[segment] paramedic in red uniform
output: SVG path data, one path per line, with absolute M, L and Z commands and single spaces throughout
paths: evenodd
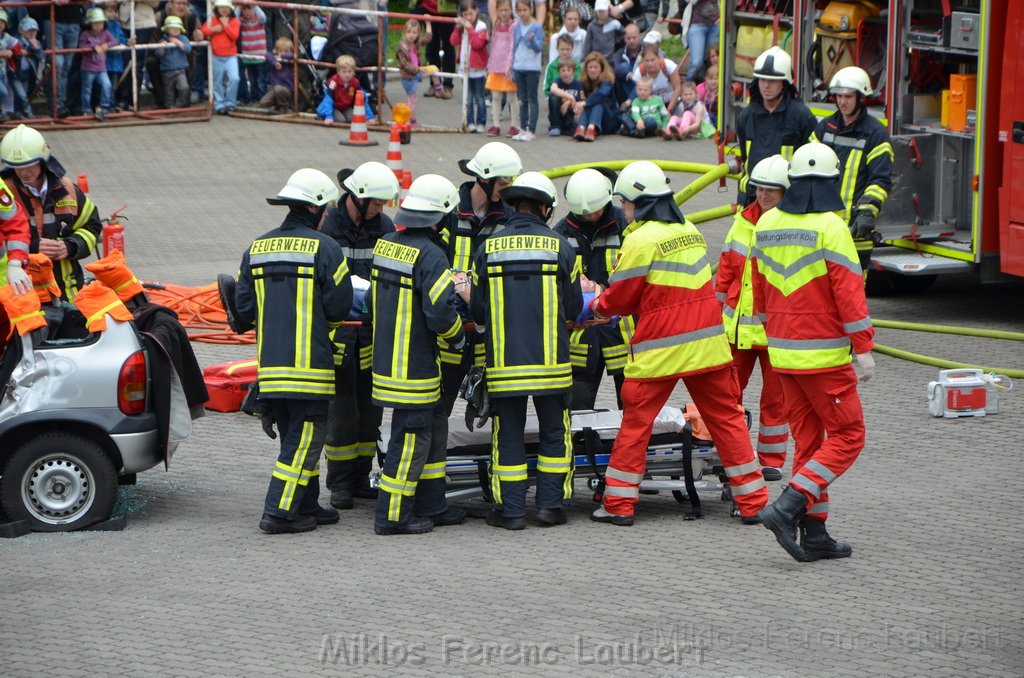
M 746 388 L 755 365 L 759 362 L 761 367 L 762 385 L 760 396 L 756 452 L 765 481 L 781 481 L 789 433 L 781 387 L 771 368 L 764 328 L 754 310 L 750 257 L 754 242 L 755 229 L 760 217 L 779 203 L 789 185 L 788 174 L 789 162 L 780 155 L 773 155 L 759 162 L 751 172 L 750 183 L 756 187 L 756 200 L 736 215 L 734 223 L 726 237 L 720 257 L 716 280 L 716 293 L 723 306 L 723 320 L 732 352 L 741 395 Z
M 744 523 L 757 523 L 756 513 L 767 504 L 768 492 L 753 453 L 721 315 L 721 307 L 714 294 L 704 237 L 679 211 L 663 171 L 650 161 L 637 161 L 624 168 L 614 186 L 615 194 L 621 197 L 627 223 L 619 259 L 610 279 L 610 287 L 590 303 L 596 317 L 638 315 L 621 393 L 624 407 L 622 424 L 607 469 L 603 504 L 591 515 L 593 521 L 632 526 L 634 510 L 646 464 L 646 454 L 654 419 L 671 395 L 679 379 L 683 380 L 719 451 L 732 493 Z
M 829 513 L 828 487 L 851 467 L 865 444 L 865 424 L 857 389 L 858 381 L 865 382 L 873 375 L 873 331 L 854 242 L 841 213 L 844 207 L 839 190 L 840 165 L 834 150 L 823 144 L 813 141 L 794 152 L 789 171 L 791 186 L 777 208 L 765 213 L 758 222 L 752 268 L 755 287 L 755 306 L 765 324 L 770 361 L 782 384 L 788 419 L 795 442 L 792 480 L 779 498 L 759 514 L 765 526 L 773 532 L 781 546 L 797 561 L 850 557 L 852 548 L 831 538 L 824 525 Z

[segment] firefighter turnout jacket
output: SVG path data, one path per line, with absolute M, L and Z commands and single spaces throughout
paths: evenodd
M 489 203 L 483 216 L 477 216 L 473 208 L 471 190 L 477 182 L 469 181 L 461 184 L 459 188 L 459 206 L 449 217 L 447 225 L 441 235 L 451 269 L 455 271 L 470 273 L 473 267 L 473 257 L 482 242 L 496 231 L 503 227 L 504 223 L 512 214 L 512 209 L 500 201 Z M 453 351 L 447 342 L 439 341 L 441 361 L 449 365 L 461 365 L 464 361 L 463 352 Z M 473 359 L 475 363 L 482 366 L 485 360 L 483 343 L 478 337 L 470 336 L 470 342 L 473 346 Z M 468 312 L 463 319 L 470 320 Z
M 767 346 L 767 340 L 762 323 L 755 311 L 751 265 L 749 256 L 754 246 L 755 229 L 762 212 L 760 205 L 755 201 L 736 215 L 734 222 L 726 236 L 716 276 L 716 295 L 723 305 L 722 314 L 726 335 L 729 343 L 740 349 Z
M 307 227 L 302 215 L 290 212 L 281 226 L 256 239 L 242 258 L 236 292 L 237 309 L 242 318 L 255 323 L 257 336 L 258 382 L 261 398 L 330 399 L 335 391 L 335 376 L 331 333 L 346 317 L 352 304 L 352 289 L 348 268 L 340 247 L 331 237 Z
M 56 278 L 64 299 L 72 299 L 84 283 L 84 274 L 79 261 L 91 255 L 95 250 L 102 226 L 96 207 L 88 196 L 64 174 L 58 174 L 46 163 L 40 163 L 45 176 L 43 192 L 36 192 L 19 181 L 13 169 L 6 169 L 0 174 L 7 186 L 11 187 L 19 207 L 27 217 L 30 225 L 30 252 L 38 252 L 41 238 L 59 240 L 67 246 L 67 258 L 54 261 Z
M 445 254 L 435 243 L 430 229 L 406 229 L 380 237 L 374 248 L 371 293 L 374 350 L 372 368 L 373 400 L 376 405 L 400 409 L 430 409 L 440 400 L 441 380 L 437 339 L 460 348 L 464 340 L 463 321 L 448 300 L 453 291 L 452 277 Z
M 576 318 L 583 306 L 575 251 L 567 240 L 554 232 L 539 218 L 517 212 L 500 232 L 487 239 L 476 254 L 473 272 L 473 289 L 470 305 L 473 319 L 486 327 L 487 383 L 490 396 L 552 395 L 570 392 L 572 382 L 567 321 Z
M 704 237 L 691 222 L 669 223 L 658 221 L 643 221 L 632 224 L 626 231 L 618 264 L 611 277 L 611 285 L 595 302 L 594 309 L 603 316 L 637 314 L 638 318 L 625 371 L 626 379 L 661 379 L 684 376 L 721 368 L 731 362 L 731 354 L 722 323 L 721 307 L 715 297 Z
M 838 111 L 818 124 L 811 138 L 827 145 L 833 149 L 840 160 L 841 174 L 840 194 L 845 205 L 844 217 L 850 223 L 858 210 L 866 210 L 876 217 L 891 190 L 894 153 L 889 133 L 885 126 L 861 107 L 860 116 L 851 124 L 846 126 L 842 113 Z
M 834 213 L 790 214 L 777 207 L 762 215 L 758 222 L 752 269 L 756 308 L 765 325 L 769 355 L 773 369 L 780 373 L 815 373 L 839 369 L 851 363 L 851 343 L 854 353 L 868 353 L 873 347 L 873 329 L 864 294 L 862 272 L 853 240 L 845 221 Z
M 772 112 L 767 110 L 755 81 L 751 88 L 751 103 L 741 111 L 737 124 L 737 132 L 742 169 L 742 174 L 739 184 L 739 204 L 746 206 L 754 196 L 753 187 L 748 184 L 750 172 L 762 159 L 779 153 L 788 160 L 792 158 L 794 150 L 808 141 L 818 121 L 804 104 L 794 96 L 794 90 L 790 86 L 784 91 L 782 101 Z
M 6 265 L 8 260 L 18 260 L 27 269 L 29 260 L 30 240 L 30 227 L 24 211 L 20 208 L 12 192 L 5 183 L 0 182 L 0 277 L 6 279 Z
M 567 239 L 576 252 L 577 264 L 583 275 L 604 288 L 608 287 L 611 274 L 618 256 L 626 223 L 625 215 L 621 209 L 609 203 L 598 222 L 587 222 L 570 213 L 556 224 L 553 230 Z M 599 353 L 609 374 L 621 374 L 624 369 L 628 353 L 628 344 L 635 326 L 632 316 L 625 316 L 613 324 L 574 328 L 570 336 L 570 353 L 574 370 L 585 370 L 596 362 L 596 369 L 600 369 L 600 361 L 596 360 Z
M 345 194 L 336 207 L 328 207 L 320 231 L 334 239 L 341 247 L 350 274 L 369 281 L 373 263 L 373 249 L 380 237 L 395 230 L 392 220 L 382 212 L 375 217 L 357 225 L 350 217 L 347 208 L 352 196 Z M 370 370 L 372 358 L 372 333 L 369 327 L 343 326 L 334 331 L 333 340 L 335 345 L 334 364 L 340 367 L 348 356 L 359 361 L 359 370 Z

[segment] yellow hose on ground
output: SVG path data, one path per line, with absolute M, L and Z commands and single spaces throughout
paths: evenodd
M 879 319 L 872 319 L 873 326 L 882 328 L 927 332 L 956 335 L 988 338 L 1015 341 L 1024 341 L 1024 333 L 995 330 L 990 330 L 942 325 L 935 325 L 902 321 L 895 321 Z
M 958 362 L 915 353 L 880 344 L 875 344 L 874 351 L 897 358 L 944 369 L 980 369 L 984 372 L 989 373 L 994 372 L 1015 379 L 1024 379 L 1024 370 L 1018 369 L 1004 369 Z
M 881 328 L 927 332 L 1014 341 L 1024 341 L 1024 333 L 995 330 L 938 325 L 879 319 L 872 319 L 873 326 Z M 876 344 L 874 350 L 880 353 L 905 360 L 944 369 L 980 369 L 986 372 L 995 372 L 1016 379 L 1024 379 L 1024 369 L 1003 369 L 965 363 L 914 353 L 882 344 Z

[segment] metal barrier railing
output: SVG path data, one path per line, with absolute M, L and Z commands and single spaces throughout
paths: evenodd
M 57 94 L 60 90 L 58 56 L 91 52 L 89 48 L 53 48 L 57 41 L 56 0 L 32 0 L 28 2 L 0 2 L 0 6 L 13 14 L 35 7 L 47 7 L 49 15 L 49 34 L 45 36 L 45 70 L 32 91 L 27 93 L 30 104 L 45 87 L 49 90 L 46 114 L 20 120 L 10 120 L 0 126 L 9 127 L 20 122 L 28 122 L 36 127 L 67 129 L 91 127 L 97 124 L 136 124 L 158 122 L 177 122 L 209 120 L 212 114 L 213 86 L 212 59 L 206 58 L 206 75 L 209 91 L 205 102 L 180 108 L 144 109 L 140 101 L 141 88 L 139 80 L 147 52 L 166 47 L 166 42 L 134 43 L 138 33 L 136 26 L 135 3 L 130 0 L 127 33 L 131 43 L 110 48 L 108 52 L 123 52 L 128 54 L 123 77 L 131 79 L 131 110 L 109 113 L 103 123 L 96 121 L 89 110 L 82 115 L 62 116 Z M 384 88 L 384 73 L 400 73 L 399 69 L 386 66 L 384 47 L 388 19 L 417 19 L 434 23 L 455 23 L 454 17 L 362 10 L 293 3 L 250 0 L 235 0 L 236 7 L 251 5 L 266 9 L 291 12 L 291 20 L 288 24 L 296 51 L 292 64 L 295 86 L 290 117 L 283 117 L 286 122 L 316 122 L 316 115 L 301 112 L 301 85 L 304 81 L 302 69 L 333 69 L 335 64 L 311 59 L 306 46 L 300 41 L 300 15 L 304 13 L 328 16 L 335 14 L 350 14 L 377 19 L 377 65 L 357 68 L 361 73 L 375 73 L 376 122 L 370 128 L 387 129 L 382 123 L 385 104 L 388 100 Z M 424 126 L 427 131 L 460 131 L 465 129 L 465 115 L 468 73 L 453 73 L 438 71 L 431 76 L 460 79 L 462 95 L 458 127 Z M 192 48 L 209 48 L 209 40 L 191 41 Z M 207 17 L 212 9 L 212 0 L 206 0 Z M 335 122 L 337 127 L 347 127 L 349 123 Z M 80 4 L 84 7 L 91 3 L 72 2 L 63 4 Z M 266 117 L 241 113 L 245 117 Z M 274 120 L 281 121 L 283 116 L 275 116 Z M 155 92 L 156 98 L 160 99 L 160 92 Z

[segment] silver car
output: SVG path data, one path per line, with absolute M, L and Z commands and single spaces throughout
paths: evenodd
M 30 529 L 38 531 L 59 531 L 79 529 L 109 519 L 116 499 L 119 484 L 134 483 L 134 474 L 166 461 L 160 447 L 158 420 L 149 401 L 149 385 L 146 350 L 133 324 L 107 317 L 107 330 L 89 334 L 80 313 L 69 307 L 59 326 L 35 331 L 28 336 L 13 335 L 0 363 L 0 503 L 8 521 L 26 521 Z M 168 447 L 168 458 L 184 435 L 178 430 Z

